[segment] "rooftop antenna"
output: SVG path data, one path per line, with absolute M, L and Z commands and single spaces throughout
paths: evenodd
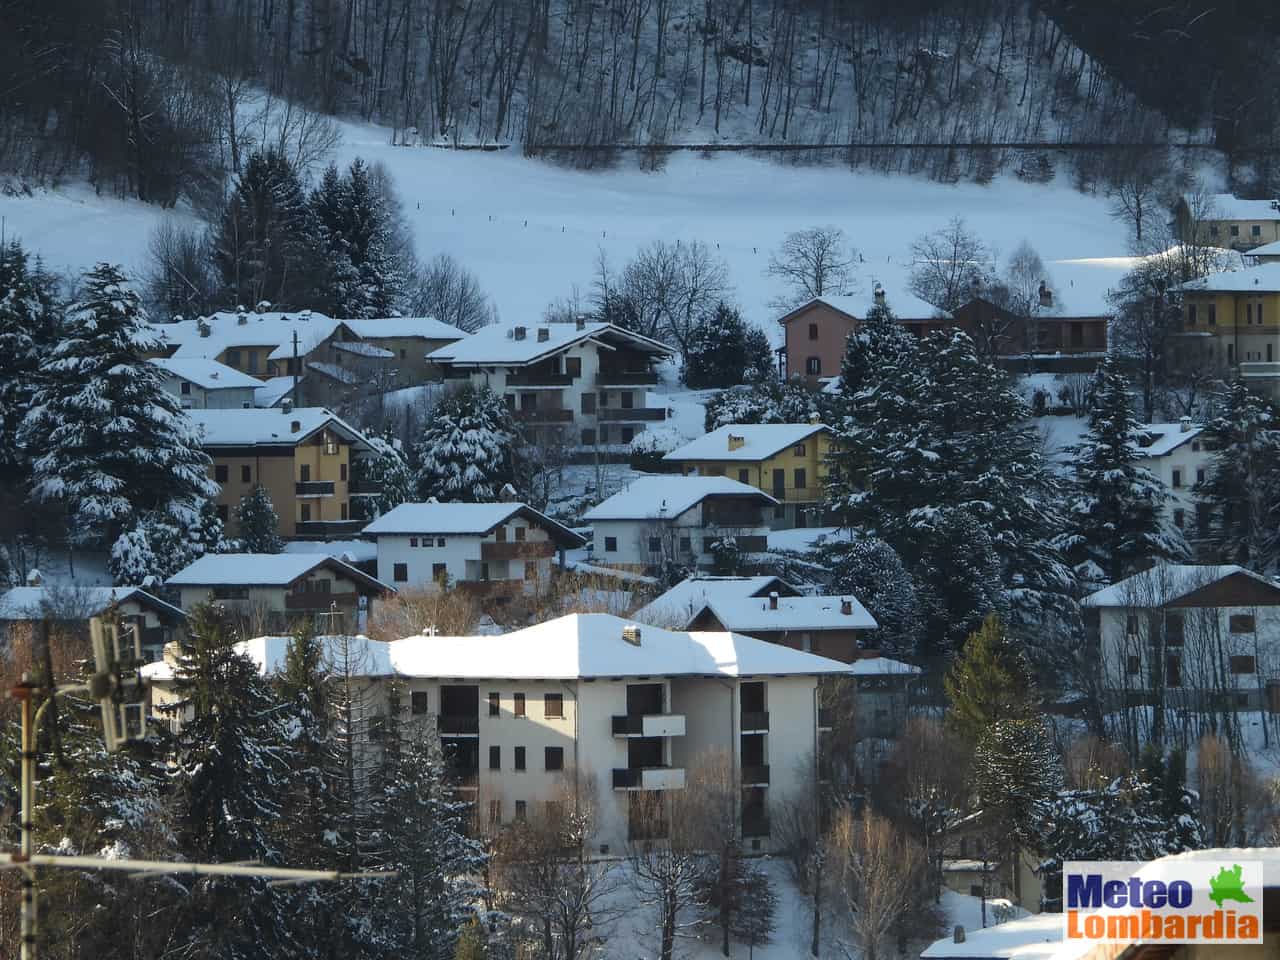
M 339 631 L 335 626 L 340 628 L 344 613 L 338 609 L 336 601 L 331 601 L 329 610 L 324 613 L 315 614 L 316 621 L 325 620 L 329 629 L 323 631 L 324 635 L 333 636 L 338 635 Z

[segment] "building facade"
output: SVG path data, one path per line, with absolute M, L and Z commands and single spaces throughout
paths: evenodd
M 1179 204 L 1178 213 L 1184 236 L 1197 244 L 1245 251 L 1280 240 L 1280 200 L 1250 200 L 1238 198 L 1230 194 L 1216 194 L 1203 199 L 1187 197 Z
M 1204 539 L 1208 534 L 1208 515 L 1193 494 L 1195 484 L 1205 481 L 1211 468 L 1212 452 L 1202 435 L 1204 429 L 1187 418 L 1177 423 L 1155 423 L 1143 425 L 1138 452 L 1143 464 L 1164 486 L 1168 494 L 1165 511 L 1164 521 L 1179 531 L 1189 540 Z
M 1182 326 L 1173 343 L 1173 366 L 1198 368 L 1228 376 L 1236 373 L 1258 391 L 1274 398 L 1280 397 L 1280 263 L 1266 263 L 1249 269 L 1224 271 L 1183 284 Z
M 186 617 L 183 610 L 138 587 L 47 586 L 34 584 L 13 588 L 0 594 L 0 639 L 5 639 L 14 627 L 21 624 L 33 625 L 46 618 L 87 641 L 94 621 L 105 623 L 109 620 L 123 628 L 137 631 L 142 649 L 148 658 L 157 658 L 166 644 L 186 637 Z
M 149 361 L 163 372 L 164 378 L 162 385 L 166 391 L 178 398 L 183 409 L 241 409 L 255 407 L 255 390 L 262 385 L 260 380 L 213 360 L 156 358 Z

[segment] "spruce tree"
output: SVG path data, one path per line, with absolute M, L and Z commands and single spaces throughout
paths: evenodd
M 424 431 L 417 446 L 417 454 L 420 465 L 417 478 L 417 493 L 422 500 L 434 497 L 442 502 L 493 502 L 504 485 L 509 483 L 520 490 L 525 482 L 517 473 L 517 429 L 510 410 L 500 396 L 486 387 L 476 387 L 469 384 L 441 398 L 432 411 L 431 422 Z
M 719 392 L 707 402 L 704 423 L 705 429 L 709 432 L 730 424 L 783 423 L 808 423 L 815 414 L 825 422 L 831 403 L 827 396 L 798 380 L 780 382 L 770 376 Z
M 357 157 L 344 176 L 331 164 L 311 198 L 311 208 L 320 230 L 323 263 L 318 302 L 321 309 L 333 316 L 352 317 L 380 317 L 392 315 L 406 285 L 402 262 L 396 251 L 394 212 L 379 180 L 362 160 Z
M 19 437 L 21 424 L 31 406 L 38 383 L 41 360 L 56 343 L 58 328 L 56 313 L 56 279 L 45 271 L 39 260 L 34 260 L 16 239 L 0 245 L 0 465 L 10 483 L 20 480 L 18 470 L 25 476 L 29 471 L 29 455 Z
M 1275 532 L 1280 502 L 1280 419 L 1271 403 L 1249 390 L 1240 379 L 1231 384 L 1224 399 L 1222 414 L 1211 421 L 1202 434 L 1202 441 L 1215 451 L 1204 481 L 1193 488 L 1198 501 L 1208 515 L 1207 542 L 1213 557 L 1220 562 L 1242 564 L 1264 573 L 1275 569 L 1280 558 L 1280 543 Z
M 242 552 L 275 554 L 283 551 L 284 542 L 278 533 L 279 521 L 269 494 L 265 487 L 258 483 L 250 493 L 243 496 L 235 512 L 239 529 L 239 544 Z
M 361 509 L 363 518 L 373 519 L 401 504 L 413 500 L 415 493 L 415 483 L 413 473 L 391 432 L 389 427 L 382 437 L 369 436 L 373 454 L 356 460 L 352 465 L 353 481 L 367 483 L 379 491 L 375 496 L 359 496 L 353 500 L 353 511 L 357 502 L 368 501 Z
M 856 533 L 848 539 L 834 538 L 821 546 L 816 553 L 817 562 L 832 573 L 831 592 L 856 596 L 877 621 L 878 627 L 868 638 L 868 645 L 889 654 L 917 652 L 924 638 L 922 610 L 914 579 L 891 546 L 881 540 Z
M 1062 785 L 1061 763 L 1042 717 L 997 719 L 984 731 L 975 748 L 972 773 L 975 799 L 982 813 L 985 829 L 1000 861 L 1008 861 L 1019 846 L 1035 851 L 1042 849 L 1046 825 L 1052 814 L 1052 805 Z
M 1074 484 L 1067 502 L 1068 533 L 1063 542 L 1064 552 L 1082 581 L 1099 587 L 1119 580 L 1153 561 L 1182 559 L 1189 552 L 1180 532 L 1162 522 L 1168 493 L 1162 483 L 1139 463 L 1141 425 L 1132 408 L 1128 384 L 1113 357 L 1103 359 L 1093 379 L 1088 419 L 1089 429 L 1082 442 L 1073 449 Z
M 186 527 L 196 526 L 203 499 L 216 495 L 217 487 L 206 475 L 212 460 L 201 449 L 199 436 L 173 396 L 163 389 L 161 371 L 143 357 L 160 350 L 160 342 L 123 274 L 114 266 L 100 264 L 84 278 L 82 299 L 70 309 L 63 339 L 40 366 L 40 386 L 22 428 L 23 442 L 35 452 L 33 497 L 66 505 L 73 527 L 83 537 L 104 537 L 109 544 L 136 517 L 153 510 Z
M 970 743 L 977 744 L 998 722 L 1026 720 L 1034 715 L 1035 695 L 1029 672 L 998 618 L 990 617 L 967 640 L 961 653 L 943 680 L 949 704 L 947 722 L 956 733 Z
M 710 315 L 695 327 L 689 340 L 683 373 L 684 382 L 692 388 L 723 387 L 764 379 L 772 369 L 771 349 L 762 332 L 745 324 L 738 310 L 721 301 Z

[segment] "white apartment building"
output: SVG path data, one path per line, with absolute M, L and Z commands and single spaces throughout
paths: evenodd
M 517 419 L 528 425 L 536 440 L 544 436 L 589 447 L 626 445 L 650 423 L 667 419 L 666 406 L 648 406 L 648 388 L 657 386 L 656 364 L 675 354 L 667 345 L 608 323 L 579 321 L 544 323 L 534 326 L 491 325 L 460 341 L 442 347 L 428 354 L 428 360 L 442 367 L 446 379 L 467 380 L 503 396 Z
M 661 475 L 640 477 L 624 490 L 602 502 L 583 516 L 593 527 L 592 555 L 595 562 L 642 572 L 668 563 L 706 568 L 713 566 L 713 545 L 731 536 L 742 553 L 766 551 L 770 515 L 778 501 L 753 486 L 723 477 Z
M 847 665 L 734 634 L 672 632 L 603 614 L 567 616 L 499 636 L 411 637 L 385 644 L 359 638 L 363 668 L 375 692 L 373 709 L 385 714 L 387 684 L 398 679 L 406 728 L 416 719 L 430 735 L 439 735 L 455 783 L 477 804 L 477 816 L 491 828 L 530 815 L 570 790 L 593 792 L 597 814 L 592 849 L 602 854 L 623 854 L 628 842 L 654 838 L 652 811 L 669 791 L 684 790 L 688 773 L 710 756 L 729 757 L 742 795 L 740 833 L 751 848 L 767 849 L 771 810 L 790 796 L 815 797 L 819 732 L 817 686 L 821 676 L 847 673 Z M 287 637 L 264 637 L 239 645 L 267 674 L 278 670 L 284 661 Z M 144 668 L 157 708 L 173 701 L 171 663 L 159 662 Z
M 210 359 L 196 358 L 155 358 L 149 361 L 164 373 L 162 385 L 165 390 L 178 398 L 183 409 L 230 409 L 253 408 L 255 404 L 255 390 L 261 386 L 261 381 L 234 368 Z
M 1202 437 L 1203 428 L 1185 417 L 1177 423 L 1156 423 L 1143 425 L 1139 449 L 1142 465 L 1158 478 L 1168 491 L 1165 520 L 1191 540 L 1203 536 L 1207 517 L 1200 516 L 1193 493 L 1194 485 L 1205 480 L 1213 456 Z
M 1204 566 L 1181 564 L 1158 564 L 1082 599 L 1088 638 L 1098 652 L 1104 687 L 1121 703 L 1160 692 L 1168 705 L 1205 703 L 1204 698 L 1229 697 L 1229 706 L 1257 706 L 1263 697 L 1280 697 L 1280 585 L 1237 565 Z
M 500 600 L 535 591 L 549 582 L 556 552 L 584 545 L 586 539 L 523 503 L 448 503 L 426 502 L 401 504 L 364 527 L 363 536 L 376 540 L 378 578 L 397 587 L 438 588 L 456 587 L 476 595 Z

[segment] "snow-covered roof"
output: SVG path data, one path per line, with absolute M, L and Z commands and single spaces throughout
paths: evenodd
M 1264 263 L 1254 266 L 1237 270 L 1226 270 L 1183 283 L 1180 288 L 1184 291 L 1197 292 L 1230 292 L 1263 293 L 1280 292 L 1280 263 Z
M 875 285 L 867 281 L 860 292 L 840 295 L 824 294 L 791 311 L 778 321 L 785 324 L 815 303 L 824 303 L 861 321 L 876 304 Z M 951 314 L 902 289 L 891 289 L 881 285 L 884 290 L 884 303 L 896 318 L 908 320 L 951 319 Z
M 759 575 L 755 576 L 696 576 L 681 581 L 637 611 L 634 617 L 644 622 L 675 627 L 687 625 L 698 612 L 714 599 L 730 601 L 766 595 L 769 591 L 777 591 L 782 595 L 792 596 L 798 594 L 798 590 L 776 576 Z
M 361 337 L 368 339 L 391 338 L 414 338 L 455 341 L 463 338 L 468 335 L 458 328 L 431 317 L 389 317 L 368 319 L 349 319 L 344 321 L 346 326 Z
M 1277 205 L 1280 201 L 1272 200 L 1251 200 L 1238 198 L 1231 194 L 1224 194 L 1208 196 L 1207 212 L 1204 219 L 1211 221 L 1216 220 L 1250 220 L 1261 221 L 1280 220 L 1280 209 Z M 1196 206 L 1195 201 L 1188 197 L 1189 206 Z
M 666 454 L 663 460 L 695 460 L 758 461 L 766 459 L 787 448 L 803 442 L 815 433 L 830 431 L 823 424 L 738 424 L 721 427 Z
M 1169 604 L 1194 591 L 1235 574 L 1242 574 L 1273 588 L 1278 587 L 1274 582 L 1239 565 L 1206 565 L 1161 563 L 1147 570 L 1128 577 L 1083 598 L 1080 602 L 1084 607 L 1157 607 Z
M 356 372 L 336 364 L 318 361 L 309 361 L 306 365 L 307 369 L 340 383 L 350 385 L 357 383 L 360 379 Z
M 341 540 L 305 540 L 291 541 L 284 544 L 284 552 L 296 554 L 320 554 L 336 558 L 350 564 L 376 561 L 377 553 L 376 544 L 370 541 L 357 539 L 345 539 Z
M 318 568 L 327 567 L 363 586 L 382 591 L 395 592 L 392 588 L 343 561 L 331 556 L 320 554 L 292 553 L 268 554 L 240 553 L 204 555 L 166 580 L 166 585 L 179 587 L 226 586 L 286 586 Z
M 1243 255 L 1247 257 L 1280 257 L 1280 241 L 1275 241 L 1249 249 Z
M 1158 457 L 1167 455 L 1199 435 L 1203 429 L 1200 425 L 1188 424 L 1184 431 L 1182 423 L 1153 423 L 1143 425 L 1140 431 L 1151 438 L 1152 442 L 1138 447 L 1137 452 L 1140 457 Z
M 339 341 L 332 345 L 335 351 L 368 358 L 381 359 L 390 359 L 396 357 L 392 351 L 363 341 Z
M 189 381 L 206 390 L 258 388 L 263 382 L 234 368 L 211 359 L 201 358 L 154 358 L 150 362 L 172 376 Z
M 713 598 L 702 609 L 710 611 L 725 629 L 745 633 L 787 631 L 812 631 L 857 629 L 868 630 L 878 628 L 878 623 L 857 599 L 849 596 L 797 596 L 778 598 L 776 609 L 769 597 L 729 599 Z M 842 605 L 845 601 L 851 605 L 849 614 L 842 613 Z
M 447 534 L 483 536 L 514 516 L 518 515 L 544 528 L 559 542 L 567 546 L 580 546 L 586 542 L 584 538 L 547 516 L 523 503 L 423 503 L 401 503 L 363 528 L 362 534 L 374 536 L 385 535 Z
M 923 673 L 923 669 L 918 666 L 889 658 L 878 656 L 861 658 L 850 664 L 849 672 L 856 676 L 880 676 L 893 675 L 897 676 L 916 675 Z
M 255 390 L 254 398 L 255 406 L 261 408 L 269 408 L 277 406 L 293 389 L 294 378 L 290 376 L 272 377 L 265 381 L 259 381 L 259 385 Z
M 208 317 L 163 324 L 152 324 L 152 329 L 168 345 L 177 346 L 170 356 L 181 358 L 215 358 L 228 349 L 251 346 L 272 347 L 269 358 L 277 361 L 294 356 L 293 334 L 298 333 L 297 354 L 304 357 L 332 334 L 341 321 L 313 311 L 302 311 L 293 313 L 277 312 L 254 313 L 219 312 Z M 201 336 L 202 325 L 209 330 L 208 336 Z
M 590 510 L 582 518 L 588 521 L 666 519 L 677 517 L 707 498 L 715 496 L 730 496 L 751 497 L 772 504 L 778 502 L 755 487 L 724 477 L 678 476 L 644 476 L 635 480 L 626 488 Z
M 327 409 L 320 407 L 298 407 L 286 413 L 283 408 L 254 409 L 192 410 L 187 412 L 200 433 L 202 445 L 207 447 L 267 444 L 299 444 L 321 429 L 331 429 L 355 447 L 364 448 L 369 446 L 368 438 Z
M 939 939 L 920 954 L 922 960 L 1060 960 L 1085 954 L 1093 946 L 1088 940 L 1064 945 L 1062 914 L 1042 914 L 1003 923 L 988 928 L 966 931 L 964 942 L 954 943 L 954 935 Z
M 642 351 L 665 356 L 673 355 L 674 351 L 664 344 L 608 323 L 590 322 L 579 327 L 577 323 L 545 323 L 527 326 L 507 324 L 485 326 L 471 336 L 429 352 L 428 359 L 459 364 L 498 364 L 523 365 L 534 363 L 584 341 L 592 340 L 615 344 L 620 342 Z M 517 329 L 524 329 L 523 339 L 516 339 Z M 546 331 L 546 339 L 540 340 L 540 331 Z
M 665 630 L 607 614 L 571 614 L 512 632 L 494 635 L 451 637 L 414 636 L 386 643 L 356 637 L 356 657 L 362 675 L 475 679 L 501 678 L 566 680 L 634 677 L 693 676 L 728 677 L 848 674 L 849 664 L 728 632 L 679 632 Z M 258 663 L 260 670 L 278 669 L 283 662 L 287 637 L 264 637 L 236 645 Z M 624 627 L 637 625 L 641 636 L 637 646 L 622 638 Z
M 125 586 L 108 587 L 102 586 L 19 586 L 0 594 L 0 620 L 24 620 L 42 618 L 47 609 L 54 616 L 90 617 L 100 613 L 112 605 L 131 600 L 179 619 L 185 616 L 181 609 L 165 602 L 139 587 Z

